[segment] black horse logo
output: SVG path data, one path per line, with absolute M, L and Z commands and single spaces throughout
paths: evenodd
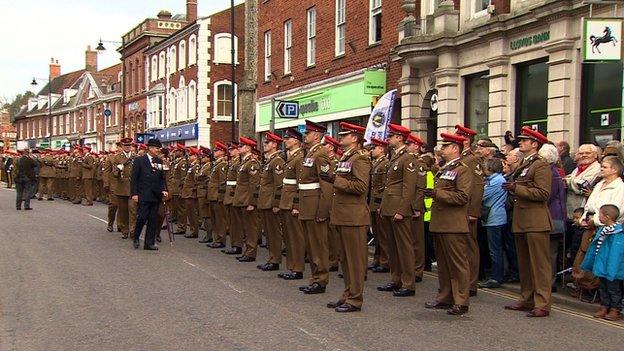
M 605 44 L 611 42 L 613 42 L 613 46 L 615 47 L 617 42 L 618 42 L 616 38 L 611 35 L 612 33 L 611 29 L 608 26 L 603 30 L 604 36 L 600 37 L 596 37 L 595 35 L 591 35 L 589 38 L 591 42 L 592 54 L 596 51 L 600 54 L 601 53 L 598 47 L 599 47 L 600 44 Z

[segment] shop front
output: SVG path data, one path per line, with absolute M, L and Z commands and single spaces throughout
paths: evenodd
M 196 123 L 188 124 L 162 129 L 158 131 L 150 132 L 153 134 L 160 140 L 163 145 L 169 145 L 179 143 L 183 144 L 187 146 L 197 146 L 198 144 L 199 131 L 197 122 Z
M 51 148 L 54 150 L 57 150 L 66 148 L 69 144 L 70 143 L 68 139 L 64 137 L 59 137 L 61 138 L 53 138 L 52 140 L 52 144 Z
M 256 105 L 256 132 L 269 131 L 274 123 L 274 130 L 280 130 L 290 127 L 304 125 L 304 120 L 308 119 L 318 123 L 326 123 L 328 127 L 328 134 L 337 134 L 339 121 L 349 121 L 365 125 L 370 115 L 375 97 L 383 95 L 386 91 L 386 71 L 380 70 L 369 71 L 361 70 L 349 74 L 270 96 L 259 99 Z M 275 110 L 281 101 L 294 101 L 298 103 L 299 109 L 298 118 L 280 118 Z

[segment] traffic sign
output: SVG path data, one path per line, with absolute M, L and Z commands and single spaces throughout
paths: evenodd
M 299 116 L 299 103 L 295 101 L 279 101 L 276 108 L 276 112 L 279 118 L 286 118 L 297 119 Z
M 112 113 L 110 109 L 106 108 L 104 111 L 104 116 L 109 117 L 113 114 Z
M 431 110 L 433 111 L 437 111 L 438 109 L 438 98 L 437 94 L 432 94 L 430 101 Z

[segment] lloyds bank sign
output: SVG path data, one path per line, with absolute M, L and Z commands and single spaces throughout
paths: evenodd
M 546 31 L 541 33 L 530 36 L 524 37 L 510 42 L 510 50 L 517 50 L 522 48 L 529 47 L 533 45 L 548 41 L 550 38 L 550 31 Z

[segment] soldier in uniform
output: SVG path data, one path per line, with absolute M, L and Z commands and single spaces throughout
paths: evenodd
M 242 238 L 242 231 L 241 224 L 242 220 L 239 216 L 239 211 L 237 211 L 232 204 L 237 184 L 237 176 L 240 165 L 240 161 L 238 143 L 233 141 L 229 147 L 229 157 L 228 168 L 226 178 L 226 188 L 223 202 L 226 207 L 228 215 L 228 230 L 230 238 L 230 249 L 226 249 L 222 250 L 223 253 L 231 255 L 237 255 L 242 254 L 242 247 L 243 243 Z
M 177 161 L 174 165 L 173 170 L 171 187 L 173 192 L 173 199 L 177 229 L 174 234 L 178 235 L 182 235 L 186 234 L 187 218 L 186 213 L 186 201 L 182 198 L 181 193 L 183 183 L 188 171 L 190 164 L 187 153 L 188 149 L 178 143 L 176 152 L 177 156 Z
M 407 151 L 406 143 L 410 133 L 409 129 L 400 125 L 390 124 L 387 142 L 393 149 L 394 153 L 391 159 L 386 180 L 386 185 L 379 211 L 381 218 L 381 224 L 388 234 L 388 252 L 392 282 L 376 287 L 380 291 L 392 291 L 394 296 L 402 297 L 415 295 L 415 262 L 412 229 L 412 205 L 416 194 L 417 180 L 417 169 L 414 156 Z
M 113 167 L 112 160 L 117 154 L 112 152 L 106 156 L 103 163 L 103 185 L 104 193 L 108 200 L 107 219 L 107 232 L 113 232 L 113 226 L 117 212 L 117 201 L 115 194 L 117 190 L 117 179 L 113 175 Z M 121 144 L 118 144 L 119 147 Z
M 269 254 L 268 262 L 257 266 L 257 268 L 266 271 L 271 271 L 278 270 L 282 260 L 282 231 L 279 210 L 279 205 L 283 183 L 284 173 L 284 161 L 281 157 L 279 147 L 283 141 L 281 137 L 268 131 L 265 135 L 263 150 L 265 154 L 265 164 L 261 172 L 259 189 L 258 194 L 258 208 L 260 212 L 260 216 L 266 235 Z
M 468 209 L 473 178 L 472 172 L 460 159 L 464 143 L 466 139 L 459 135 L 442 133 L 442 154 L 445 164 L 436 174 L 434 189 L 423 190 L 426 196 L 433 198 L 431 220 L 429 229 L 434 237 L 436 255 L 438 267 L 439 292 L 436 300 L 425 304 L 425 308 L 436 309 L 446 309 L 448 314 L 455 315 L 462 315 L 468 312 L 469 304 L 470 269 L 467 255 L 466 255 L 469 238 L 468 217 Z
M 237 174 L 235 193 L 232 202 L 232 210 L 240 220 L 241 230 L 244 234 L 244 249 L 241 256 L 237 257 L 239 262 L 252 262 L 256 260 L 258 241 L 258 217 L 256 208 L 258 197 L 258 188 L 260 181 L 260 165 L 256 158 L 252 155 L 252 150 L 256 148 L 257 144 L 255 140 L 244 137 L 240 137 L 239 152 L 241 158 L 240 165 Z
M 60 183 L 60 197 L 65 200 L 69 200 L 71 193 L 69 189 L 69 169 L 70 159 L 68 151 L 63 151 L 58 161 L 57 166 L 58 172 L 58 176 Z
M 331 224 L 330 220 L 328 235 L 329 259 L 329 271 L 338 271 L 340 259 L 340 240 L 338 232 L 335 225 Z M 328 135 L 325 135 L 323 139 L 323 146 L 327 151 L 331 164 L 332 171 L 336 171 L 335 170 L 339 161 L 336 152 L 340 147 L 340 142 Z M 333 216 L 330 212 L 330 218 Z
M 95 159 L 96 163 L 95 184 L 95 196 L 96 200 L 103 203 L 107 203 L 104 198 L 103 185 L 103 161 L 106 156 L 106 152 L 103 151 L 99 153 Z
M 207 197 L 209 204 L 210 215 L 212 222 L 212 237 L 213 241 L 206 246 L 211 248 L 224 248 L 226 242 L 227 222 L 227 213 L 223 202 L 226 186 L 226 180 L 228 167 L 226 155 L 228 150 L 227 145 L 221 142 L 215 142 L 214 155 L 215 160 L 212 167 L 207 187 Z
M 188 223 L 191 234 L 184 233 L 184 238 L 198 238 L 199 230 L 197 199 L 197 183 L 196 178 L 200 170 L 200 163 L 198 158 L 201 157 L 201 150 L 192 146 L 189 150 L 189 162 L 187 170 L 182 182 L 182 186 L 180 195 L 184 202 L 186 211 L 183 213 L 183 217 L 178 217 L 178 226 L 180 222 L 184 223 Z
M 409 152 L 414 156 L 417 170 L 417 178 L 416 183 L 417 187 L 415 196 L 412 205 L 412 228 L 415 262 L 415 282 L 421 282 L 423 277 L 425 265 L 425 234 L 424 223 L 425 203 L 424 190 L 426 187 L 427 164 L 420 158 L 420 153 L 421 147 L 426 143 L 419 137 L 410 133 L 408 137 L 408 143 L 407 147 Z
M 69 171 L 70 186 L 72 191 L 71 199 L 73 204 L 81 204 L 83 195 L 82 170 L 82 151 L 80 146 L 76 145 L 73 149 L 73 155 Z
M 385 273 L 390 272 L 388 254 L 388 234 L 385 229 L 381 224 L 381 218 L 378 212 L 380 206 L 385 185 L 389 162 L 387 155 L 388 142 L 375 138 L 371 138 L 372 149 L 370 154 L 372 159 L 370 185 L 369 207 L 371 220 L 371 227 L 375 240 L 375 251 L 373 261 L 368 268 L 373 272 L 378 273 Z
M 134 236 L 134 231 L 130 231 L 135 227 L 129 222 L 136 222 L 136 203 L 130 200 L 131 192 L 130 184 L 132 171 L 132 163 L 136 155 L 132 150 L 132 138 L 125 138 L 121 140 L 122 151 L 111 159 L 112 173 L 116 181 L 116 185 L 113 190 L 116 197 L 117 209 L 117 224 L 122 234 L 122 239 L 127 239 L 131 232 Z
M 480 261 L 480 256 L 478 240 L 478 220 L 480 216 L 484 187 L 484 182 L 481 157 L 474 152 L 472 145 L 477 132 L 473 130 L 457 124 L 455 134 L 463 136 L 465 140 L 464 149 L 461 156 L 461 161 L 471 169 L 473 176 L 473 186 L 470 195 L 470 204 L 468 208 L 468 213 L 470 233 L 470 239 L 468 243 L 468 251 L 467 251 L 470 268 L 470 296 L 477 296 Z
M 302 225 L 310 262 L 311 273 L 310 284 L 299 289 L 306 294 L 315 294 L 324 293 L 329 280 L 329 263 L 328 228 L 331 205 L 331 201 L 333 194 L 331 184 L 321 180 L 320 174 L 333 174 L 332 166 L 326 149 L 322 147 L 321 141 L 327 129 L 322 125 L 306 120 L 305 140 L 307 151 L 298 177 L 299 199 L 299 207 L 292 210 L 297 212 Z
M 206 230 L 206 234 L 199 240 L 199 243 L 208 243 L 212 242 L 212 218 L 210 217 L 209 202 L 207 195 L 207 187 L 212 168 L 212 164 L 211 159 L 212 151 L 208 148 L 200 146 L 201 153 L 200 166 L 199 172 L 196 177 L 197 187 L 197 195 L 198 215 L 201 221 L 200 229 Z
M 283 228 L 283 239 L 286 249 L 286 265 L 289 272 L 278 273 L 278 277 L 288 280 L 294 280 L 303 279 L 303 274 L 305 262 L 305 241 L 302 228 L 301 223 L 297 217 L 298 213 L 299 200 L 298 183 L 298 176 L 303 165 L 304 151 L 301 146 L 303 139 L 302 135 L 296 128 L 287 128 L 283 137 L 286 150 L 286 162 L 284 168 L 284 177 L 281 184 L 283 184 L 279 206 Z
M 320 178 L 333 184 L 333 197 L 331 223 L 335 225 L 339 235 L 341 251 L 341 259 L 345 288 L 339 300 L 328 304 L 328 308 L 334 308 L 336 312 L 354 312 L 362 309 L 364 284 L 368 258 L 367 237 L 367 229 L 370 224 L 370 217 L 367 198 L 369 188 L 371 164 L 369 156 L 361 149 L 364 139 L 365 127 L 344 122 L 341 122 L 340 140 L 344 153 L 338 164 L 334 174 L 322 173 Z
M 551 304 L 552 271 L 549 254 L 550 236 L 552 225 L 548 204 L 552 182 L 552 175 L 549 165 L 538 154 L 539 149 L 548 142 L 547 138 L 537 131 L 525 126 L 518 137 L 520 151 L 526 156 L 513 174 L 513 181 L 503 184 L 504 188 L 509 192 L 513 199 L 512 231 L 515 235 L 515 240 L 519 267 L 521 291 L 521 298 L 515 303 L 505 306 L 505 310 L 528 311 L 527 317 L 545 317 L 549 315 Z
M 82 175 L 83 187 L 85 195 L 85 206 L 93 206 L 94 192 L 94 183 L 95 173 L 97 170 L 97 166 L 94 158 L 91 152 L 91 147 L 83 147 L 83 153 L 84 155 L 82 165 Z
M 53 196 L 54 192 L 53 188 L 54 182 L 55 173 L 54 162 L 54 158 L 51 152 L 45 152 L 41 160 L 41 164 L 39 178 L 40 184 L 38 200 L 43 200 L 44 193 L 46 200 L 50 201 L 54 200 Z

